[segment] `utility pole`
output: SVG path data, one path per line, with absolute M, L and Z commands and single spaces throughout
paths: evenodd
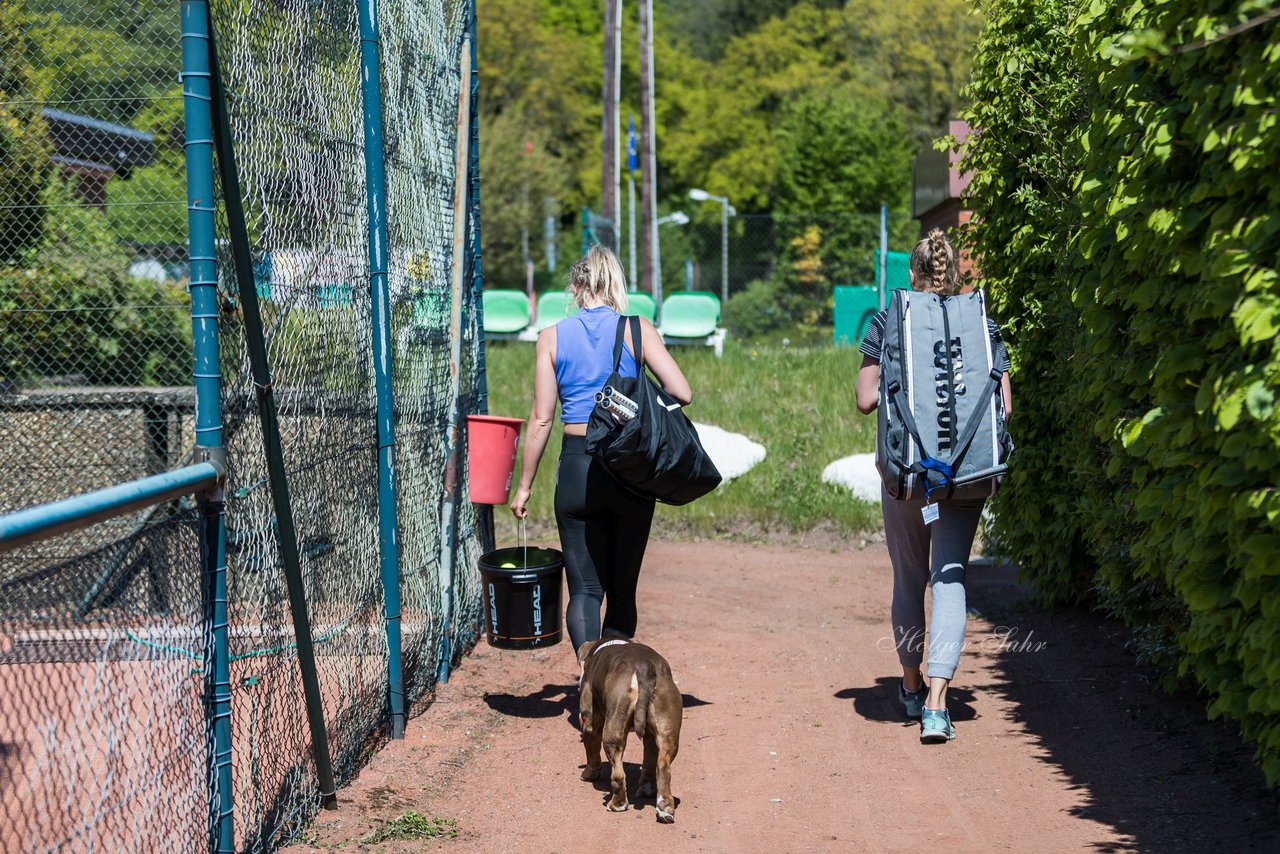
M 614 46 L 613 108 L 612 131 L 614 142 L 613 167 L 613 209 L 608 215 L 611 220 L 614 239 L 613 249 L 619 253 L 621 248 L 621 184 L 620 180 L 621 168 L 620 137 L 620 101 L 622 53 L 622 30 L 623 0 L 614 0 L 615 5 L 614 18 Z
M 614 248 L 617 249 L 618 197 L 618 128 L 619 124 L 617 112 L 619 84 L 618 75 L 620 55 L 618 39 L 620 21 L 618 0 L 604 0 L 604 40 L 602 126 L 602 190 L 601 201 L 602 215 L 608 219 L 615 235 Z
M 635 131 L 634 115 L 629 115 L 629 121 L 627 143 L 627 156 L 629 197 L 628 214 L 629 224 L 628 281 L 630 290 L 635 291 L 638 286 L 637 274 L 635 209 L 636 205 L 635 175 L 638 165 L 637 141 Z
M 640 161 L 642 165 L 641 198 L 643 243 L 642 290 L 648 290 L 661 305 L 661 293 L 657 271 L 656 232 L 656 163 L 654 139 L 654 122 L 652 0 L 641 0 L 639 8 L 640 70 L 641 82 L 641 122 Z

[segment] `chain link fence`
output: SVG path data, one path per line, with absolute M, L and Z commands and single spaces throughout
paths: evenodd
M 872 284 L 876 273 L 876 257 L 880 250 L 881 212 L 830 212 L 807 214 L 734 214 L 724 227 L 719 217 L 692 220 L 673 211 L 658 218 L 663 293 L 689 289 L 730 296 L 745 290 L 752 282 L 767 281 L 788 275 L 795 262 L 805 257 L 819 260 L 821 276 L 830 284 Z M 583 209 L 581 231 L 584 248 L 599 242 L 618 252 L 623 268 L 629 269 L 631 240 L 626 216 L 617 240 L 611 222 L 592 209 Z M 918 224 L 903 212 L 890 212 L 887 225 L 890 249 L 909 250 L 918 237 Z M 643 234 L 636 233 L 636 255 L 643 251 Z M 642 228 L 637 217 L 637 233 Z
M 861 213 L 769 214 L 743 214 L 729 217 L 727 231 L 727 281 L 723 240 L 726 232 L 717 216 L 714 221 L 697 220 L 682 226 L 672 222 L 660 226 L 664 291 L 671 292 L 687 287 L 732 296 L 756 281 L 765 281 L 788 275 L 795 262 L 807 257 L 820 261 L 820 274 L 830 284 L 872 284 L 875 258 L 880 248 L 880 212 Z M 904 226 L 911 234 L 915 224 L 902 214 L 890 216 L 890 247 L 900 248 L 893 238 L 910 240 L 910 235 L 898 235 Z
M 194 415 L 180 13 L 177 0 L 8 0 L 0 9 L 0 415 L 0 514 L 174 469 L 193 460 Z M 218 45 L 302 562 L 326 727 L 338 783 L 352 777 L 388 729 L 388 648 L 379 566 L 378 443 L 357 0 L 212 0 L 211 16 Z M 207 846 L 221 806 L 209 751 L 212 707 L 208 698 L 209 602 L 194 501 L 185 497 L 0 554 L 0 850 L 190 851 Z M 466 496 L 465 454 L 457 455 L 457 489 L 447 490 L 451 401 L 460 395 L 464 413 L 484 409 L 483 356 L 478 313 L 478 252 L 470 253 L 459 342 L 450 323 L 457 129 L 462 38 L 471 24 L 470 3 L 385 0 L 379 3 L 392 376 L 405 693 L 412 709 L 430 700 L 442 660 L 455 661 L 478 636 L 480 591 L 476 568 L 483 528 Z M 223 434 L 230 466 L 225 491 L 235 849 L 270 851 L 302 829 L 320 802 L 260 422 L 221 197 L 217 245 Z M 473 242 L 480 223 L 473 197 L 469 215 Z M 456 520 L 447 516 L 450 497 L 460 495 Z M 456 379 L 450 350 L 460 348 Z

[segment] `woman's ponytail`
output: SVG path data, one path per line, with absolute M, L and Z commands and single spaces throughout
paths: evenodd
M 915 289 L 921 291 L 949 295 L 956 293 L 959 288 L 959 260 L 956 251 L 944 232 L 939 229 L 934 229 L 916 244 L 911 254 L 910 268 L 915 274 Z
M 628 306 L 626 282 L 620 264 L 612 251 L 599 244 L 592 245 L 587 253 L 572 264 L 569 273 L 570 284 L 577 287 L 577 304 L 582 308 L 589 298 L 624 314 Z

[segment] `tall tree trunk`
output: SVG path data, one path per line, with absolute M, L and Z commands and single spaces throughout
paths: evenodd
M 639 156 L 641 175 L 641 212 L 642 252 L 641 289 L 658 297 L 656 270 L 656 184 L 654 146 L 652 27 L 652 0 L 640 0 L 639 11 L 641 134 Z
M 619 12 L 617 0 L 604 0 L 604 40 L 602 106 L 602 177 L 601 214 L 611 221 L 610 227 L 616 236 L 619 208 L 617 193 L 617 135 L 618 131 L 617 94 L 619 83 L 617 76 L 618 47 L 617 34 Z M 615 239 L 612 248 L 617 249 Z M 603 235 L 598 235 L 607 242 Z

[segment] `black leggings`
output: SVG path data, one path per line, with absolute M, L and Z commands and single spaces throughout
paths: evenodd
M 585 453 L 585 437 L 564 435 L 558 469 L 554 505 L 568 579 L 569 601 L 566 613 L 567 628 L 575 651 L 584 643 L 601 637 L 600 609 L 602 601 L 607 599 L 603 633 L 633 637 L 637 625 L 636 588 L 654 512 L 654 501 L 635 496 L 619 485 L 601 464 Z

